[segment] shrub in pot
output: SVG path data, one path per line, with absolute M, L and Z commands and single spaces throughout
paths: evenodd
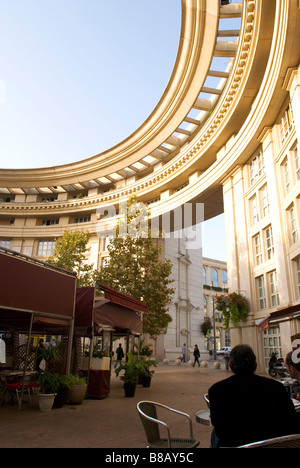
M 68 386 L 68 403 L 72 405 L 78 405 L 82 403 L 85 397 L 87 388 L 87 384 L 85 379 L 83 378 L 78 377 L 74 375 L 70 374 L 71 375 L 65 376 L 65 381 Z
M 157 367 L 157 361 L 153 360 L 143 360 L 145 361 L 140 361 L 141 371 L 142 379 L 142 383 L 143 387 L 150 387 L 152 377 L 155 372 L 154 370 L 150 370 L 150 367 L 153 366 Z
M 66 376 L 62 375 L 63 376 L 59 376 L 59 379 L 56 394 L 54 401 L 53 408 L 61 408 L 67 403 L 68 397 L 69 385 L 67 381 Z
M 128 360 L 124 363 L 119 366 L 116 370 L 117 376 L 122 370 L 125 373 L 119 377 L 124 383 L 124 389 L 126 397 L 134 397 L 135 393 L 136 386 L 137 380 L 141 372 L 141 361 L 136 361 L 135 363 L 134 357 L 131 353 L 127 353 Z
M 45 371 L 38 374 L 38 383 L 40 387 L 40 393 L 37 394 L 38 404 L 41 411 L 49 411 L 52 409 L 57 390 L 60 384 L 60 376 L 57 374 Z

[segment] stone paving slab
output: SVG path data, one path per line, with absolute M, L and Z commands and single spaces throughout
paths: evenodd
M 179 366 L 160 364 L 156 369 L 150 388 L 144 388 L 139 384 L 134 398 L 124 398 L 123 382 L 112 372 L 110 396 L 103 400 L 84 400 L 83 404 L 78 406 L 70 406 L 66 405 L 60 409 L 54 409 L 48 413 L 42 413 L 36 408 L 24 403 L 22 412 L 18 411 L 17 406 L 5 405 L 0 408 L 0 448 L 144 448 L 146 444 L 146 439 L 143 428 L 136 409 L 137 403 L 142 400 L 149 400 L 156 401 L 190 414 L 193 420 L 194 437 L 200 440 L 200 448 L 208 448 L 210 444 L 211 427 L 196 423 L 195 416 L 196 411 L 207 408 L 203 396 L 212 384 L 229 376 L 229 372 L 223 369 L 214 369 L 211 365 L 206 368 L 194 368 L 184 364 Z M 183 435 L 183 420 L 172 416 L 169 422 L 172 429 L 176 435 Z

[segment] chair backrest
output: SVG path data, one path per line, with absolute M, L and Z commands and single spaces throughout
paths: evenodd
M 156 407 L 153 403 L 146 401 L 142 402 L 138 403 L 137 408 L 144 428 L 146 435 L 148 443 L 152 443 L 160 439 L 159 427 L 158 423 L 152 420 L 146 419 L 145 415 L 157 421 L 157 412 Z
M 249 444 L 239 447 L 242 448 L 300 448 L 300 434 L 295 434 L 297 435 L 291 435 L 270 439 Z
M 204 399 L 209 409 L 210 409 L 210 403 L 209 399 L 208 394 L 204 394 Z

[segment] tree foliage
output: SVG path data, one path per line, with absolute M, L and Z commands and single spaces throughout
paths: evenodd
M 108 247 L 109 255 L 109 262 L 100 271 L 98 277 L 99 282 L 130 296 L 138 300 L 143 300 L 148 307 L 149 313 L 143 315 L 144 333 L 149 333 L 151 337 L 155 337 L 160 334 L 162 329 L 166 329 L 168 325 L 172 320 L 168 312 L 174 290 L 168 286 L 173 282 L 170 278 L 172 270 L 172 263 L 168 260 L 161 260 L 161 249 L 159 246 L 159 239 L 152 239 L 151 234 L 149 229 L 147 237 L 143 235 L 141 224 L 141 213 L 137 211 L 134 215 L 127 216 L 127 226 L 136 225 L 136 235 L 132 236 L 133 230 L 128 229 L 129 234 L 120 236 L 117 228 L 117 235 L 111 241 Z M 132 198 L 128 202 L 129 207 L 136 203 L 136 198 Z
M 48 258 L 48 263 L 69 271 L 77 272 L 77 287 L 88 286 L 93 286 L 93 265 L 88 265 L 86 261 L 86 254 L 88 250 L 89 235 L 88 231 L 80 230 L 71 231 L 70 229 L 66 229 L 64 232 L 62 237 L 57 239 L 52 255 Z

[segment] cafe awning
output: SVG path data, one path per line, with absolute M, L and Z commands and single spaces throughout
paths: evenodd
M 113 294 L 117 291 L 110 290 L 110 298 L 94 296 L 94 288 L 89 287 L 77 288 L 77 296 L 75 312 L 75 334 L 82 333 L 85 329 L 85 333 L 90 334 L 93 328 L 96 332 L 106 327 L 110 327 L 117 334 L 126 334 L 129 332 L 136 335 L 142 333 L 142 322 L 137 312 L 138 302 L 128 296 L 123 295 Z M 131 307 L 120 304 L 117 300 L 121 297 L 122 296 L 122 301 Z M 147 309 L 143 307 L 144 312 Z
M 275 311 L 271 313 L 269 318 L 271 322 L 276 320 L 294 318 L 300 317 L 300 304 L 299 304 L 297 305 L 296 305 L 281 309 Z
M 105 298 L 110 300 L 113 302 L 137 311 L 148 313 L 148 309 L 147 305 L 143 302 L 135 299 L 117 291 L 110 288 L 102 284 L 97 284 L 97 288 L 105 292 L 104 293 Z
M 33 315 L 33 327 L 38 331 L 44 328 L 69 328 L 70 324 L 74 317 L 74 313 L 76 284 L 76 275 L 72 273 L 51 266 L 43 262 L 38 261 L 32 258 L 4 248 L 0 248 L 0 285 L 1 289 L 0 300 L 0 329 L 15 329 L 20 331 L 28 331 L 28 325 L 31 321 Z

